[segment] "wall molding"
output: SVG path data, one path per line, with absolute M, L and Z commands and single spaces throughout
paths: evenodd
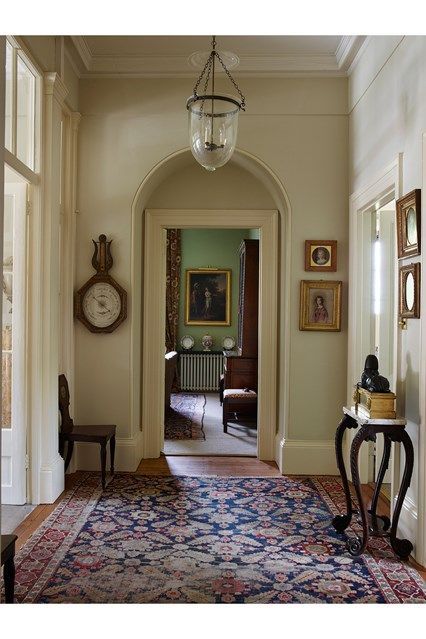
M 281 454 L 281 458 L 278 464 L 283 474 L 322 475 L 339 475 L 336 461 L 334 440 L 295 440 L 283 438 L 277 443 Z

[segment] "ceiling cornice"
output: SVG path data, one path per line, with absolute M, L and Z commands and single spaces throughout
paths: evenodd
M 347 71 L 349 70 L 355 59 L 367 36 L 343 36 L 335 53 L 337 63 L 340 69 Z
M 85 36 L 70 36 L 75 48 L 79 55 L 84 66 L 87 71 L 90 71 L 93 59 L 93 56 L 89 47 L 84 37 Z
M 245 77 L 288 77 L 300 75 L 305 76 L 346 76 L 365 40 L 365 36 L 343 36 L 335 53 L 321 54 L 241 55 L 239 64 L 235 71 L 238 76 Z M 79 77 L 84 78 L 145 78 L 166 77 L 185 78 L 197 76 L 197 71 L 191 69 L 187 56 L 157 55 L 94 55 L 90 49 L 84 36 L 71 36 L 72 42 L 81 61 Z M 218 73 L 223 71 L 219 68 Z

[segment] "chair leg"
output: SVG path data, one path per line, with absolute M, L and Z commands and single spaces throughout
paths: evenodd
M 225 400 L 224 399 L 223 406 L 223 432 L 226 433 L 227 433 L 228 412 L 228 402 Z
M 111 438 L 110 443 L 110 447 L 111 475 L 114 475 L 114 465 L 115 451 L 115 447 L 116 441 L 115 436 L 114 434 Z
M 100 451 L 101 461 L 101 472 L 102 484 L 102 488 L 105 489 L 106 481 L 106 442 L 100 445 L 101 447 Z
M 65 463 L 65 472 L 66 472 L 70 463 L 72 457 L 74 445 L 74 441 L 68 441 L 67 452 Z

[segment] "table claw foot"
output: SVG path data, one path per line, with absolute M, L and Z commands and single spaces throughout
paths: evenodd
M 411 553 L 413 549 L 413 544 L 409 540 L 405 539 L 391 538 L 390 540 L 393 549 L 398 556 L 402 559 L 407 559 Z
M 383 524 L 383 530 L 386 531 L 390 528 L 391 523 L 390 518 L 384 515 L 381 515 L 381 517 Z
M 346 543 L 347 550 L 349 551 L 350 555 L 354 556 L 358 556 L 363 553 L 364 548 L 363 544 L 360 538 L 356 537 L 354 538 L 349 538 Z
M 349 526 L 351 519 L 352 515 L 348 515 L 346 514 L 344 515 L 338 515 L 333 518 L 332 523 L 333 526 L 337 532 L 343 532 Z

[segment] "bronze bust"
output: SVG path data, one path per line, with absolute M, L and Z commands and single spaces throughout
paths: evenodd
M 378 360 L 376 356 L 371 354 L 366 357 L 364 369 L 361 378 L 360 387 L 372 392 L 385 393 L 390 392 L 390 385 L 388 379 L 379 374 L 378 365 Z

